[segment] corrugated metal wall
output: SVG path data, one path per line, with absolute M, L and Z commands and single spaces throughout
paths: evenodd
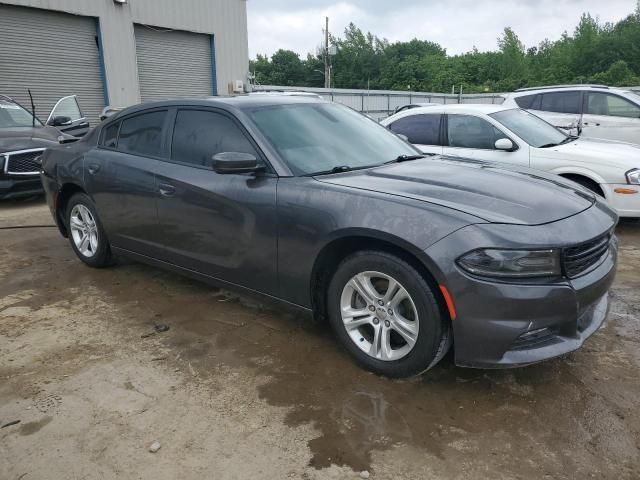
M 31 89 L 38 117 L 44 122 L 57 101 L 64 96 L 77 95 L 83 113 L 93 125 L 97 122 L 103 105 L 103 85 L 100 72 L 99 50 L 96 41 L 96 18 L 78 16 L 0 4 L 0 93 L 10 96 L 30 110 L 30 104 L 27 89 Z
M 135 31 L 138 71 L 142 101 L 160 100 L 175 97 L 211 96 L 214 92 L 212 72 L 211 36 L 206 34 L 169 30 L 153 29 L 145 26 L 135 25 Z
M 246 80 L 248 69 L 248 46 L 246 0 L 131 0 L 125 5 L 117 5 L 111 0 L 0 0 L 3 3 L 54 10 L 98 18 L 102 37 L 105 69 L 108 89 L 109 103 L 113 105 L 124 106 L 139 102 L 140 96 L 136 58 L 134 24 L 142 24 L 162 28 L 204 33 L 214 35 L 216 48 L 216 79 L 218 92 L 224 95 L 228 90 L 228 84 L 235 80 Z

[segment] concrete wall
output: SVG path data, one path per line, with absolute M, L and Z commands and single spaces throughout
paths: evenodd
M 124 106 L 140 102 L 140 96 L 133 25 L 137 23 L 157 27 L 211 34 L 215 36 L 217 85 L 218 93 L 225 94 L 228 90 L 228 83 L 234 80 L 246 80 L 248 69 L 248 48 L 246 0 L 128 0 L 128 4 L 118 5 L 112 0 L 1 0 L 0 3 L 47 9 L 98 18 L 102 37 L 105 71 L 110 105 Z

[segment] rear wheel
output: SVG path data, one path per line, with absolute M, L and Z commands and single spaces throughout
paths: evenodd
M 429 369 L 443 357 L 450 345 L 449 322 L 443 315 L 431 287 L 414 267 L 396 256 L 384 252 L 366 251 L 351 255 L 340 264 L 329 286 L 328 295 L 329 316 L 334 332 L 343 345 L 360 365 L 376 373 L 392 377 L 404 377 L 418 374 Z
M 78 257 L 85 263 L 90 266 L 98 268 L 107 266 L 113 263 L 110 247 L 99 219 L 94 205 L 90 198 L 84 193 L 77 193 L 72 196 L 67 205 L 67 209 L 65 217 L 70 244 Z

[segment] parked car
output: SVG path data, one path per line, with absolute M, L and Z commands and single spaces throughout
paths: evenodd
M 395 114 L 403 111 L 410 110 L 416 108 L 438 105 L 439 104 L 426 102 L 424 103 L 417 103 L 407 104 L 399 106 L 394 110 L 393 114 Z
M 40 165 L 39 158 L 46 147 L 58 144 L 60 135 L 66 138 L 66 133 L 78 135 L 84 135 L 90 126 L 82 116 L 75 96 L 65 97 L 58 101 L 48 117 L 47 122 L 43 123 L 28 110 L 8 96 L 0 95 L 0 200 L 29 196 L 43 193 L 40 177 Z
M 504 163 L 511 165 L 529 167 L 557 174 L 576 182 L 605 198 L 621 217 L 640 217 L 640 146 L 630 144 L 577 137 L 567 134 L 534 115 L 524 110 L 503 105 L 488 105 L 456 104 L 410 110 L 386 119 L 380 122 L 396 133 L 405 136 L 422 151 L 428 153 L 454 155 L 481 160 Z
M 428 157 L 374 121 L 346 107 L 310 97 L 266 95 L 157 102 L 127 108 L 101 123 L 83 141 L 49 148 L 43 156 L 43 178 L 48 204 L 61 232 L 81 260 L 93 268 L 109 265 L 113 255 L 122 255 L 217 284 L 263 295 L 328 319 L 337 338 L 358 363 L 379 374 L 400 377 L 421 373 L 436 364 L 454 342 L 456 364 L 475 367 L 506 367 L 533 363 L 577 349 L 604 321 L 616 265 L 615 212 L 598 197 L 573 182 L 540 172 L 444 157 Z
M 585 137 L 621 141 L 637 144 L 640 143 L 640 94 L 634 91 L 603 86 L 580 85 L 521 89 L 506 96 L 504 105 L 526 109 L 557 127 L 565 129 L 568 133 Z

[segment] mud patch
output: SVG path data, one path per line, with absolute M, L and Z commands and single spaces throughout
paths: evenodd
M 29 422 L 21 425 L 19 429 L 19 433 L 24 436 L 32 435 L 38 432 L 52 421 L 54 417 L 48 416 L 37 421 Z

